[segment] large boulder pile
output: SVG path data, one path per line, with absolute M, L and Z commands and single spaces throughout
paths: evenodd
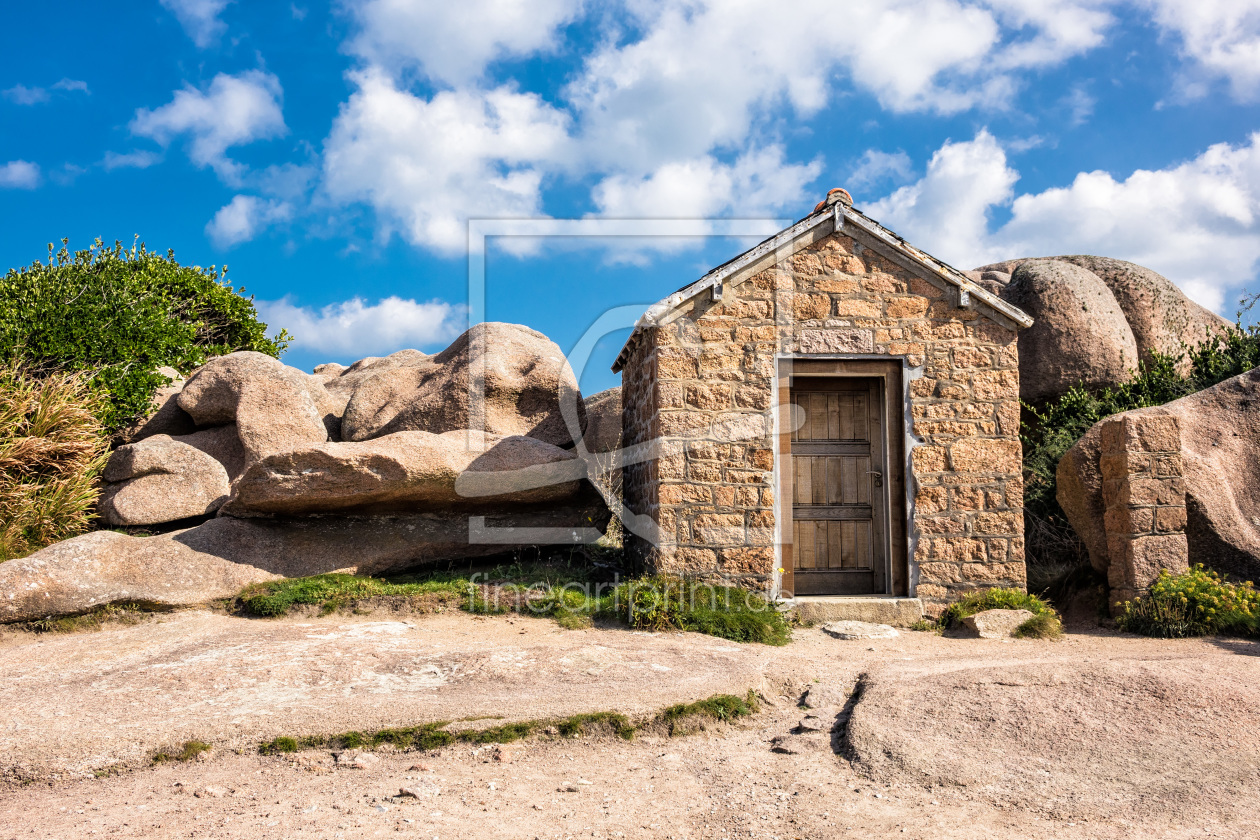
M 1260 484 L 1260 368 L 1164 405 L 1134 410 L 1117 417 L 1170 415 L 1179 419 L 1181 467 L 1185 490 L 1186 523 L 1185 532 L 1189 561 L 1246 579 L 1260 579 L 1260 494 L 1255 493 Z M 1092 566 L 1104 574 L 1111 566 L 1103 497 L 1102 428 L 1109 418 L 1092 427 L 1061 459 L 1057 473 L 1057 497 L 1071 524 L 1088 547 Z
M 1019 334 L 1021 398 L 1030 403 L 1056 398 L 1078 383 L 1091 387 L 1114 385 L 1128 378 L 1128 373 L 1153 352 L 1176 356 L 1184 345 L 1194 346 L 1230 324 L 1187 298 L 1172 282 L 1145 267 L 1120 260 L 1084 255 L 1016 259 L 981 267 L 968 274 L 974 281 L 1035 317 L 1033 326 Z
M 475 326 L 436 356 L 408 350 L 350 365 L 320 365 L 309 375 L 260 353 L 240 352 L 215 358 L 183 380 L 171 370 L 172 384 L 159 393 L 154 413 L 110 456 L 100 514 L 110 526 L 188 527 L 150 538 L 98 531 L 0 565 L 0 621 L 26 620 L 121 600 L 178 605 L 232 595 L 246 584 L 269 579 L 333 572 L 374 573 L 413 567 L 429 562 L 498 554 L 519 545 L 586 541 L 602 532 L 611 513 L 587 475 L 592 451 L 603 451 L 612 433 L 611 399 L 602 393 L 597 401 L 598 439 L 582 446 L 588 412 L 562 351 L 542 334 L 521 326 L 491 322 Z

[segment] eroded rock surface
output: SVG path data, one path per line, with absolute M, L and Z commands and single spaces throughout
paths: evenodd
M 400 432 L 367 441 L 318 444 L 273 455 L 251 465 L 237 484 L 235 495 L 225 512 L 233 515 L 374 512 L 426 509 L 462 509 L 492 501 L 495 505 L 556 502 L 576 495 L 586 474 L 585 466 L 573 453 L 529 437 L 478 436 L 464 429 L 441 434 L 419 431 Z
M 1029 260 L 1018 266 L 1001 297 L 1034 317 L 1034 324 L 1019 334 L 1020 398 L 1033 402 L 1057 397 L 1079 383 L 1090 388 L 1112 385 L 1127 378 L 1138 362 L 1138 351 L 1134 336 L 1114 295 L 1102 280 L 1086 269 L 1058 260 Z
M 1080 381 L 1091 388 L 1123 382 L 1138 362 L 1156 352 L 1176 357 L 1184 344 L 1192 347 L 1231 325 L 1224 319 L 1192 301 L 1170 281 L 1150 269 L 1127 261 L 1087 255 L 1069 255 L 1053 257 L 1012 259 L 966 272 L 974 281 L 1033 315 L 1038 323 L 1020 335 L 1021 398 L 1028 402 L 1055 398 Z
M 242 351 L 213 359 L 191 376 L 178 396 L 178 404 L 200 426 L 235 423 L 247 463 L 305 444 L 327 442 L 329 435 L 323 415 L 311 395 L 308 376 L 262 353 Z
M 622 428 L 622 411 L 621 388 L 617 387 L 599 392 L 585 399 L 586 424 L 583 439 L 587 451 L 595 454 L 612 452 L 621 446 Z
M 575 377 L 559 347 L 539 332 L 514 324 L 482 323 L 465 332 L 450 347 L 432 358 L 391 367 L 361 381 L 355 388 L 342 420 L 342 435 L 345 440 L 360 441 L 401 431 L 428 431 L 436 433 L 472 428 L 493 434 L 529 436 L 561 447 L 571 447 L 575 431 L 580 434 L 585 412 Z M 567 402 L 576 414 L 576 430 L 571 431 L 563 415 L 562 404 Z M 482 381 L 483 400 L 479 406 L 473 399 L 470 385 Z
M 1016 629 L 1034 616 L 1031 611 L 1020 609 L 990 609 L 963 618 L 961 635 L 985 639 L 1006 639 L 1012 637 Z
M 1186 535 L 1190 561 L 1247 579 L 1255 579 L 1260 571 L 1260 449 L 1260 368 L 1165 405 L 1126 412 L 1123 416 L 1154 414 L 1172 415 L 1180 419 L 1182 468 L 1185 482 L 1187 517 Z M 1101 423 L 1093 427 L 1062 457 L 1057 472 L 1057 497 L 1072 526 L 1086 544 L 1093 567 L 1105 573 L 1111 564 L 1104 525 L 1105 509 L 1100 465 Z
M 226 501 L 230 488 L 228 474 L 220 462 L 196 448 L 163 435 L 120 447 L 112 455 L 104 471 L 104 478 L 107 483 L 100 502 L 101 513 L 107 523 L 117 526 L 137 526 L 170 522 L 213 513 Z
M 173 369 L 151 417 L 137 428 L 137 442 L 115 450 L 107 466 L 101 509 L 105 521 L 116 526 L 149 526 L 214 515 L 200 526 L 146 539 L 101 533 L 68 540 L 0 567 L 0 622 L 76 612 L 117 600 L 176 605 L 230 596 L 249 582 L 338 571 L 373 573 L 503 553 L 521 546 L 591 542 L 600 537 L 611 516 L 604 499 L 588 479 L 588 465 L 573 447 L 584 426 L 586 410 L 575 378 L 559 348 L 540 333 L 517 325 L 491 323 L 472 328 L 436 357 L 412 349 L 353 363 L 320 365 L 309 375 L 260 352 L 239 352 L 212 359 L 183 381 Z M 596 448 L 615 448 L 620 430 L 620 403 L 614 390 L 599 396 Z M 469 380 L 484 381 L 484 406 L 470 399 Z
M 52 615 L 80 613 L 102 604 L 127 601 L 173 606 L 199 603 L 235 595 L 248 584 L 274 579 L 330 573 L 373 574 L 407 569 L 453 559 L 490 556 L 536 540 L 512 536 L 522 528 L 531 536 L 543 529 L 551 542 L 581 542 L 583 527 L 600 529 L 608 523 L 608 511 L 592 487 L 568 504 L 520 507 L 478 517 L 440 513 L 363 517 L 327 516 L 254 519 L 220 516 L 198 526 L 157 536 L 135 537 L 103 530 L 60 542 L 31 555 L 0 564 L 0 621 L 29 621 Z

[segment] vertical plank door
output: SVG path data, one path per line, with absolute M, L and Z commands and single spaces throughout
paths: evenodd
M 885 584 L 884 434 L 878 378 L 800 378 L 791 387 L 792 414 L 800 424 L 793 431 L 791 440 L 793 573 L 795 593 L 848 595 L 883 593 Z

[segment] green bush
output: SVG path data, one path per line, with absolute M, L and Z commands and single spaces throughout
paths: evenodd
M 63 372 L 37 378 L 12 362 L 0 364 L 0 563 L 89 530 L 98 493 L 97 478 L 104 464 L 107 439 L 98 418 L 104 401 L 81 374 Z
M 1030 588 L 1042 592 L 1054 576 L 1088 562 L 1086 551 L 1072 530 L 1057 500 L 1056 472 L 1060 459 L 1094 424 L 1107 417 L 1124 411 L 1165 404 L 1260 366 L 1260 328 L 1237 326 L 1174 357 L 1153 353 L 1125 383 L 1091 392 L 1078 386 L 1056 400 L 1037 406 L 1025 404 L 1022 428 L 1026 550 Z
M 1216 635 L 1260 636 L 1260 593 L 1252 582 L 1232 583 L 1225 580 L 1218 574 L 1197 563 L 1191 570 L 1175 575 L 1163 570 L 1146 594 L 1134 601 L 1126 603 L 1124 611 L 1116 620 L 1122 630 L 1143 635 L 1165 638 Z
M 1045 615 L 1055 616 L 1054 610 L 1044 601 L 1036 596 L 1016 589 L 1000 588 L 992 588 L 986 590 L 970 593 L 958 601 L 949 605 L 939 618 L 939 624 L 946 629 L 959 626 L 964 618 L 990 609 L 1027 610 L 1036 616 Z
M 117 430 L 146 413 L 156 390 L 168 381 L 155 370 L 166 365 L 185 373 L 214 356 L 238 350 L 254 350 L 278 357 L 292 338 L 285 332 L 268 339 L 265 324 L 258 321 L 253 302 L 223 279 L 228 271 L 178 265 L 170 251 L 164 256 L 147 251 L 142 244 L 130 249 L 102 246 L 99 240 L 89 249 L 70 253 L 64 244 L 58 252 L 50 244 L 48 260 L 10 271 L 0 279 L 0 362 L 20 362 L 38 376 L 56 371 L 89 373 L 94 386 L 110 396 L 101 418 L 108 430 Z

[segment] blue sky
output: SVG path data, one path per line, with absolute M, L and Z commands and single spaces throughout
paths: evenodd
M 304 368 L 412 347 L 436 351 L 468 324 L 468 218 L 753 219 L 799 219 L 834 185 L 849 187 L 861 209 L 961 269 L 1020 256 L 1089 252 L 1137 261 L 1165 274 L 1201 303 L 1231 317 L 1241 289 L 1255 289 L 1260 240 L 1260 0 L 985 0 L 828 0 L 817 2 L 655 2 L 354 0 L 258 3 L 218 0 L 132 0 L 124 4 L 83 3 L 10 5 L 0 37 L 0 203 L 2 268 L 42 258 L 48 241 L 141 240 L 192 265 L 228 264 L 271 323 L 298 336 L 285 361 Z M 490 239 L 486 264 L 486 316 L 539 328 L 569 352 L 610 307 L 651 303 L 743 249 L 747 239 L 684 237 Z M 604 336 L 580 378 L 587 393 L 617 383 L 608 368 L 627 330 Z

